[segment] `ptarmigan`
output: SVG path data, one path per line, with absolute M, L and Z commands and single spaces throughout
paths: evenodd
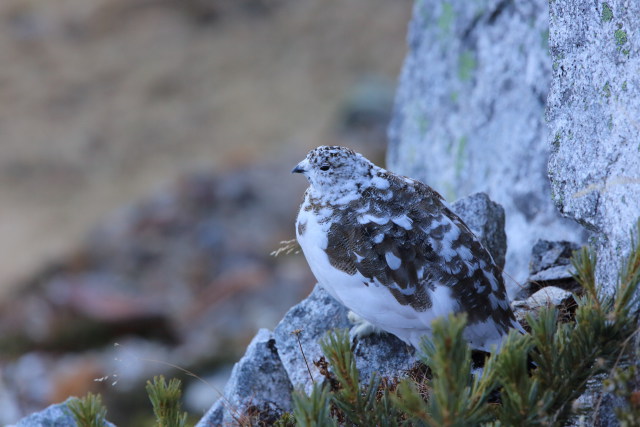
M 498 349 L 510 328 L 522 329 L 515 318 L 509 304 L 500 270 L 495 265 L 491 256 L 460 218 L 450 210 L 443 198 L 426 184 L 395 174 L 377 166 L 361 155 L 347 148 L 335 146 L 321 146 L 311 151 L 291 172 L 304 174 L 309 182 L 296 222 L 296 236 L 311 269 L 318 281 L 331 295 L 357 315 L 377 328 L 390 333 L 417 348 L 423 336 L 430 337 L 432 320 L 452 313 L 467 312 L 468 324 L 464 334 L 472 348 L 487 351 Z

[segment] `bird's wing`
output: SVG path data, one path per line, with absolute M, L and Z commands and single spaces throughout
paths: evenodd
M 386 286 L 400 304 L 410 306 L 417 311 L 424 311 L 432 307 L 431 292 L 438 286 L 450 286 L 452 296 L 460 305 L 459 310 L 468 312 L 470 323 L 486 321 L 490 317 L 508 329 L 512 324 L 513 315 L 509 306 L 500 272 L 489 254 L 460 218 L 444 206 L 439 195 L 427 186 L 419 182 L 396 179 L 390 189 L 386 191 L 372 189 L 339 213 L 339 220 L 333 222 L 329 230 L 327 254 L 332 265 L 350 274 L 359 273 L 369 280 L 369 284 Z

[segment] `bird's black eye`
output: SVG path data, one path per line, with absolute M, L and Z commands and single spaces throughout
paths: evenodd
M 331 168 L 330 167 L 328 164 L 324 164 L 320 166 L 320 170 L 323 171 L 327 171 Z

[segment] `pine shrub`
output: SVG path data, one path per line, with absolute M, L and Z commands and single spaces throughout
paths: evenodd
M 472 371 L 471 351 L 463 336 L 466 318 L 463 314 L 434 321 L 432 341 L 425 340 L 418 354 L 421 361 L 430 368 L 432 375 L 424 381 L 405 377 L 399 384 L 385 382 L 375 376 L 366 384 L 361 384 L 347 331 L 332 331 L 320 343 L 329 364 L 329 381 L 315 387 L 310 397 L 301 392 L 294 392 L 294 417 L 299 426 L 341 425 L 370 426 L 499 426 L 503 425 L 552 426 L 566 425 L 581 409 L 573 403 L 587 390 L 587 383 L 598 376 L 609 376 L 604 385 L 627 402 L 616 411 L 623 426 L 636 425 L 640 411 L 640 394 L 638 390 L 637 357 L 634 338 L 638 328 L 640 269 L 640 219 L 632 236 L 630 256 L 621 268 L 616 290 L 612 295 L 602 292 L 597 285 L 595 271 L 597 260 L 593 252 L 584 248 L 575 253 L 572 261 L 576 271 L 576 280 L 582 285 L 583 293 L 578 297 L 575 315 L 567 321 L 554 306 L 545 308 L 536 316 L 526 316 L 532 332 L 524 335 L 511 330 L 499 353 L 488 355 L 481 373 Z

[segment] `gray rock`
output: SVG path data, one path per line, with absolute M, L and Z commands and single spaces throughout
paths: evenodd
M 519 307 L 526 306 L 531 312 L 545 306 L 560 306 L 571 298 L 573 298 L 572 293 L 563 289 L 551 286 L 549 286 L 538 291 L 528 298 L 526 300 L 515 303 L 513 305 Z
M 239 420 L 252 415 L 261 422 L 274 423 L 283 411 L 291 410 L 291 384 L 280 360 L 273 335 L 268 329 L 260 329 L 248 347 L 245 354 L 232 370 L 231 377 L 225 388 L 222 398 L 218 400 L 198 423 L 198 427 L 240 424 Z
M 533 247 L 531 254 L 531 260 L 529 266 L 529 272 L 531 276 L 537 273 L 552 267 L 560 266 L 571 265 L 571 258 L 574 251 L 580 249 L 580 245 L 573 242 L 563 241 L 556 241 L 538 240 Z
M 552 82 L 548 100 L 547 115 L 550 132 L 551 153 L 549 166 L 554 202 L 563 214 L 576 220 L 597 234 L 598 278 L 608 292 L 613 291 L 620 262 L 629 252 L 629 236 L 640 214 L 640 2 L 620 0 L 585 2 L 581 0 L 568 0 L 559 2 L 550 2 L 550 47 L 553 61 Z
M 527 298 L 537 291 L 548 286 L 554 286 L 572 292 L 576 292 L 580 291 L 581 287 L 573 277 L 575 270 L 571 264 L 571 258 L 574 251 L 579 249 L 579 245 L 572 242 L 563 241 L 557 242 L 543 240 L 539 240 L 534 246 L 532 250 L 531 260 L 529 265 L 530 277 L 514 296 L 514 300 L 523 300 Z
M 503 207 L 496 203 L 490 200 L 489 196 L 484 193 L 477 193 L 454 202 L 452 206 L 453 211 L 465 222 L 491 254 L 496 264 L 500 269 L 504 269 L 507 249 L 507 240 L 505 232 L 505 213 Z
M 534 315 L 544 307 L 557 307 L 568 312 L 574 307 L 576 303 L 572 293 L 560 288 L 552 286 L 548 286 L 539 290 L 525 300 L 512 302 L 512 306 L 515 315 L 519 322 L 526 324 L 526 315 L 530 313 Z
M 529 278 L 529 280 L 541 284 L 540 288 L 541 287 L 547 286 L 547 283 L 557 281 L 562 281 L 572 279 L 575 270 L 572 266 L 568 265 L 557 265 L 544 270 L 540 271 Z M 560 286 L 556 286 L 559 287 L 563 288 Z
M 634 228 L 640 212 L 640 5 L 638 1 L 613 0 L 594 2 L 569 0 L 560 2 L 550 2 L 550 45 L 553 62 L 552 83 L 548 99 L 547 114 L 552 149 L 549 164 L 549 172 L 554 200 L 560 211 L 595 232 L 595 244 L 598 257 L 597 280 L 606 293 L 613 293 L 621 261 L 628 255 L 630 248 L 630 231 Z M 583 400 L 601 402 L 597 414 L 589 414 L 589 418 L 599 420 L 595 425 L 618 425 L 614 412 L 615 399 L 610 395 L 601 396 L 600 392 L 592 390 L 586 392 Z
M 315 364 L 323 355 L 319 341 L 330 331 L 336 329 L 347 329 L 353 326 L 349 321 L 347 316 L 348 310 L 327 293 L 321 286 L 317 285 L 309 297 L 290 310 L 275 329 L 276 342 L 280 356 L 294 386 L 310 393 L 313 383 L 310 378 L 310 370 L 315 382 L 323 382 L 324 378 Z M 391 334 L 380 332 L 358 339 L 353 348 L 362 383 L 368 383 L 374 373 L 381 377 L 392 379 L 404 376 L 407 370 L 411 369 L 416 360 L 410 347 Z
M 62 403 L 52 405 L 39 412 L 34 413 L 20 420 L 13 426 L 6 426 L 9 427 L 74 427 L 77 425 L 67 404 L 76 398 L 71 397 Z M 116 427 L 111 422 L 105 422 L 103 426 Z
M 558 265 L 539 272 L 530 277 L 524 286 L 522 290 L 518 293 L 514 299 L 522 299 L 543 288 L 551 286 L 563 289 L 567 291 L 579 293 L 582 292 L 582 287 L 574 278 L 575 270 L 572 265 Z
M 219 398 L 214 404 L 207 412 L 198 422 L 195 427 L 211 427 L 218 426 L 222 425 L 225 414 L 225 412 L 229 412 L 234 415 L 233 408 L 227 408 L 224 398 Z
M 360 373 L 360 379 L 362 384 L 368 384 L 374 373 L 380 378 L 386 378 L 390 380 L 402 378 L 407 375 L 407 373 L 416 363 L 415 351 L 405 343 L 393 335 L 386 333 L 378 333 L 359 339 L 355 346 L 354 353 L 356 360 L 356 365 Z
M 402 73 L 389 133 L 388 169 L 422 180 L 451 200 L 478 191 L 484 191 L 505 208 L 509 251 L 505 269 L 520 282 L 526 278 L 530 249 L 538 238 L 581 240 L 579 226 L 560 217 L 553 205 L 546 171 L 548 158 L 547 129 L 544 122 L 544 111 L 551 71 L 547 42 L 548 29 L 547 0 L 536 0 L 521 2 L 498 0 L 466 1 L 423 0 L 415 3 L 408 39 L 409 50 Z
M 619 426 L 620 423 L 612 408 L 616 406 L 623 406 L 624 402 L 622 398 L 606 392 L 603 388 L 602 382 L 607 378 L 607 374 L 600 374 L 588 381 L 586 387 L 586 392 L 577 399 L 574 403 L 574 407 L 579 415 L 573 416 L 568 425 L 572 427 L 580 427 L 587 426 L 602 427 Z M 594 408 L 600 408 L 597 415 L 593 415 Z
M 319 341 L 328 331 L 334 329 L 347 328 L 351 326 L 347 318 L 348 310 L 327 293 L 321 286 L 317 285 L 311 294 L 303 301 L 289 310 L 275 329 L 274 334 L 280 357 L 290 380 L 295 388 L 301 388 L 308 392 L 312 389 L 313 383 L 310 377 L 309 370 L 315 381 L 322 381 L 323 378 L 319 370 L 313 363 L 323 355 Z

